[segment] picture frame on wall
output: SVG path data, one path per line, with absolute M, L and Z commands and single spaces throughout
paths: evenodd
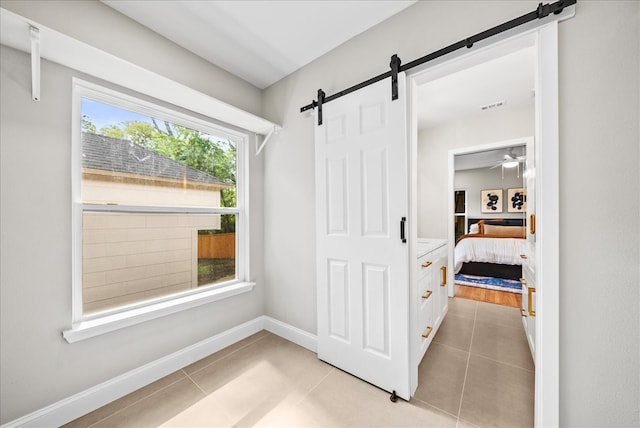
M 481 190 L 481 213 L 503 213 L 503 203 L 502 199 L 503 189 L 491 189 L 487 190 Z
M 526 192 L 526 188 L 510 188 L 507 192 L 507 211 L 510 213 L 515 213 L 526 212 L 527 207 Z

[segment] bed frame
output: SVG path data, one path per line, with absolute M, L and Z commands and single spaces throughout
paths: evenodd
M 459 273 L 464 274 L 482 276 L 488 276 L 508 279 L 519 280 L 522 276 L 522 266 L 518 265 L 506 265 L 489 263 L 475 262 L 464 263 Z M 475 224 L 484 219 L 484 224 L 506 226 L 525 226 L 526 221 L 522 218 L 499 219 L 495 218 L 470 218 L 468 221 L 468 226 Z

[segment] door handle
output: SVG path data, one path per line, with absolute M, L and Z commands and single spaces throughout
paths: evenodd
M 536 215 L 531 213 L 529 221 L 529 226 L 530 234 L 535 234 L 536 230 Z
M 402 243 L 406 243 L 407 242 L 405 234 L 405 229 L 406 217 L 402 217 L 400 221 L 400 238 Z
M 443 287 L 447 285 L 447 268 L 446 266 L 442 266 L 440 269 L 442 274 L 442 278 L 441 285 Z

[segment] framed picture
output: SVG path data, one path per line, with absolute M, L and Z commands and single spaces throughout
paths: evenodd
M 522 188 L 512 188 L 508 190 L 507 206 L 508 206 L 507 211 L 511 213 L 514 212 L 526 212 L 526 189 Z
M 481 190 L 481 213 L 502 213 L 503 209 L 502 195 L 503 191 L 502 189 L 493 189 L 489 190 Z

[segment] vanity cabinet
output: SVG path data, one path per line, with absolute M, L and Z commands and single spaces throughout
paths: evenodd
M 535 272 L 530 264 L 524 263 L 522 268 L 523 276 L 520 280 L 522 285 L 522 305 L 521 312 L 523 325 L 534 363 L 535 363 L 535 318 L 536 314 L 535 309 L 536 284 L 535 279 Z
M 448 309 L 447 265 L 448 261 L 447 246 L 446 240 L 429 239 L 429 240 L 418 240 L 418 257 L 414 272 L 416 280 L 412 282 L 414 286 L 412 290 L 412 307 L 414 311 L 414 327 L 412 331 L 412 352 L 416 366 L 419 364 L 441 324 Z

